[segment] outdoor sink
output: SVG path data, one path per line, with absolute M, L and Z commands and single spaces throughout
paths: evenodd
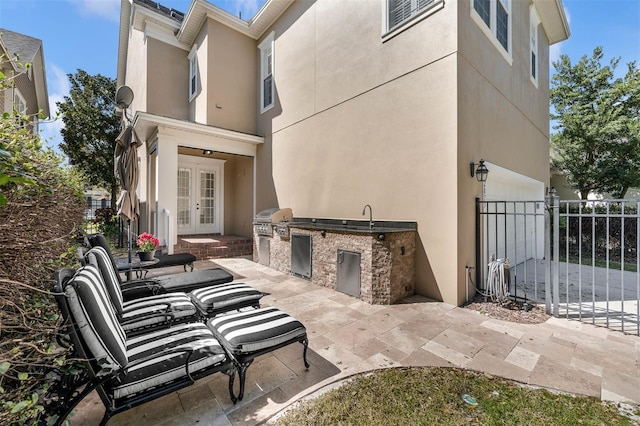
M 324 231 L 363 233 L 379 233 L 399 232 L 414 231 L 417 229 L 416 222 L 380 221 L 375 221 L 371 228 L 368 220 L 331 219 L 301 218 L 294 218 L 294 221 L 289 224 L 290 228 L 295 228 L 311 230 Z

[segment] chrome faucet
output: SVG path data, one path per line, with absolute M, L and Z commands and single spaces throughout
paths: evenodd
M 370 205 L 368 204 L 364 206 L 362 214 L 364 216 L 366 213 L 367 206 L 369 209 L 369 229 L 371 230 L 374 224 L 372 220 L 372 209 Z

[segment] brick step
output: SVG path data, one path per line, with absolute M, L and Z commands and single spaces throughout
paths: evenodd
M 251 238 L 232 235 L 226 235 L 212 234 L 210 235 L 187 235 L 179 236 L 178 242 L 174 247 L 174 253 L 191 253 L 199 260 L 246 256 L 252 256 L 253 250 L 253 242 Z

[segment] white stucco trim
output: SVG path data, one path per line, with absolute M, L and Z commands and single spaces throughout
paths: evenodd
M 164 129 L 173 129 L 179 131 L 188 133 L 189 135 L 182 135 L 196 138 L 196 134 L 205 137 L 213 137 L 220 141 L 221 144 L 229 148 L 232 151 L 222 151 L 234 154 L 255 156 L 256 145 L 264 144 L 264 137 L 234 131 L 178 119 L 153 114 L 145 112 L 137 112 L 133 120 L 134 127 L 142 139 L 146 139 L 155 131 L 156 127 Z M 203 148 L 213 149 L 210 144 Z M 193 146 L 190 142 L 188 146 Z
M 183 50 L 189 51 L 189 46 L 185 44 L 179 42 L 175 37 L 171 28 L 167 28 L 166 26 L 162 26 L 153 21 L 147 20 L 144 24 L 144 32 L 145 40 L 149 37 L 158 40 L 175 47 L 179 48 Z

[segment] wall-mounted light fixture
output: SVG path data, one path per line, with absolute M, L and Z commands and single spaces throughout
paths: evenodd
M 477 180 L 480 182 L 486 182 L 489 171 L 485 165 L 482 158 L 477 165 L 476 169 L 476 163 L 470 161 L 470 176 L 472 177 L 476 176 Z
M 204 155 L 212 155 L 213 151 L 212 153 L 212 150 L 203 150 L 202 153 Z

